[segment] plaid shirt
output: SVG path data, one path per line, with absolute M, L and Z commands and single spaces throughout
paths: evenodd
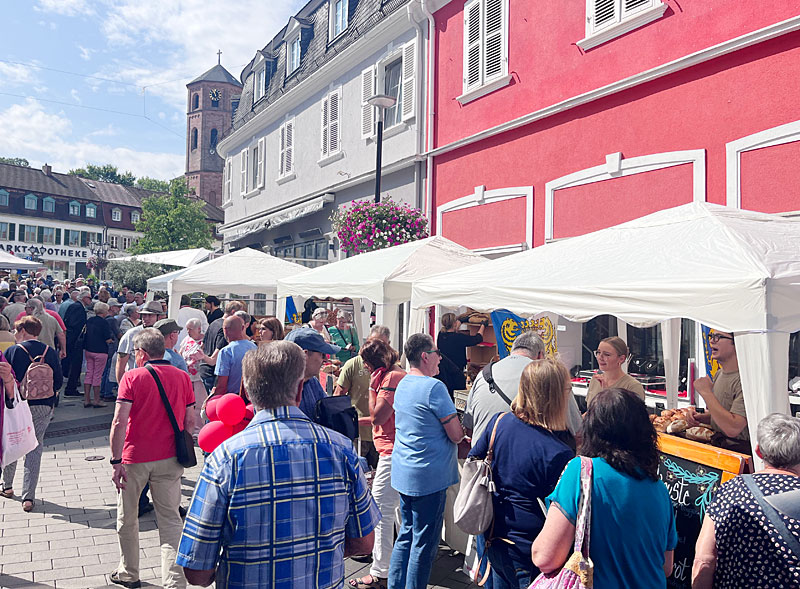
M 296 407 L 260 410 L 245 431 L 223 443 L 208 457 L 198 481 L 185 523 L 176 564 L 196 570 L 217 569 L 217 588 L 309 587 L 324 588 L 344 587 L 344 537 L 363 537 L 373 530 L 381 516 L 367 486 L 356 454 L 350 441 L 340 434 L 313 423 Z

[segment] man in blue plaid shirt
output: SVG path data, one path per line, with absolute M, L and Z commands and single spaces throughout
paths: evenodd
M 208 457 L 198 481 L 186 519 L 177 558 L 190 584 L 207 586 L 216 581 L 216 588 L 287 588 L 291 587 L 338 588 L 344 584 L 344 557 L 371 553 L 379 511 L 371 496 L 352 443 L 342 435 L 313 423 L 297 408 L 302 396 L 305 355 L 301 348 L 292 342 L 278 341 L 248 352 L 243 359 L 243 382 L 250 399 L 258 411 L 246 430 L 223 443 Z

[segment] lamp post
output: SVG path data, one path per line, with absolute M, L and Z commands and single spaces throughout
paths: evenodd
M 101 236 L 101 241 L 89 241 L 88 246 L 92 255 L 96 257 L 98 261 L 98 279 L 102 279 L 102 271 L 104 266 L 101 266 L 102 262 L 106 261 L 107 259 L 109 248 L 109 244 L 105 238 L 105 230 Z
M 377 134 L 376 170 L 375 193 L 375 204 L 380 203 L 381 175 L 382 173 L 382 152 L 383 130 L 384 114 L 386 109 L 390 108 L 397 103 L 397 99 L 391 96 L 379 94 L 371 97 L 367 100 L 368 104 L 376 108 L 378 113 Z

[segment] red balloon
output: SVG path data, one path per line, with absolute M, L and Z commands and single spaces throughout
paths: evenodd
M 252 404 L 248 404 L 245 408 L 245 420 L 252 420 L 254 416 L 255 412 L 254 406 Z
M 214 421 L 205 425 L 200 431 L 198 437 L 198 444 L 203 451 L 210 453 L 214 451 L 221 443 L 233 435 L 233 429 L 229 426 L 219 421 Z
M 206 415 L 209 421 L 215 421 L 219 420 L 217 413 L 217 405 L 221 397 L 215 396 L 210 399 L 206 404 Z
M 216 413 L 220 421 L 229 426 L 233 426 L 239 423 L 244 418 L 246 410 L 244 400 L 236 394 L 229 393 L 222 396 L 217 405 L 216 409 Z
M 243 431 L 249 424 L 249 420 L 248 419 L 244 419 L 232 427 L 232 430 L 234 435 L 239 433 Z

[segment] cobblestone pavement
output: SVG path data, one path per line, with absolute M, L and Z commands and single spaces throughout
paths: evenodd
M 118 587 L 111 584 L 108 575 L 117 565 L 119 557 L 116 532 L 116 494 L 110 479 L 108 431 L 113 408 L 88 410 L 83 408 L 81 398 L 64 398 L 56 410 L 56 418 L 51 424 L 46 437 L 35 509 L 30 513 L 23 513 L 18 495 L 11 499 L 0 498 L 0 588 L 22 587 L 91 588 Z M 141 577 L 144 586 L 160 587 L 160 552 L 155 517 L 152 512 L 140 519 Z M 467 577 L 459 570 L 464 558 L 460 555 L 454 556 L 443 546 L 434 567 L 430 586 L 463 589 L 471 586 Z M 183 481 L 183 506 L 188 505 L 200 467 L 186 470 Z M 368 566 L 348 559 L 346 565 L 347 579 L 368 574 Z M 17 470 L 14 490 L 21 493 L 23 470 L 21 463 Z

